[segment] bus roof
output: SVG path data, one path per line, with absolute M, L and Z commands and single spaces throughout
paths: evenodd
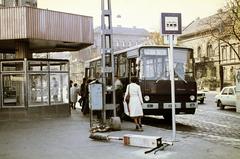
M 89 68 L 90 67 L 90 63 L 94 61 L 100 60 L 101 58 L 101 56 L 98 56 L 98 57 L 88 60 L 84 62 L 84 66 L 85 68 Z
M 126 52 L 130 52 L 136 50 L 138 50 L 142 48 L 169 48 L 169 45 L 149 45 L 139 44 L 141 45 L 136 45 L 132 47 L 127 48 L 120 50 L 114 52 L 113 54 L 115 55 L 120 54 Z M 96 61 L 101 59 L 101 56 L 98 56 L 98 57 L 88 60 L 85 62 L 85 65 L 89 65 L 90 62 Z M 179 46 L 174 46 L 174 48 L 187 49 L 193 49 L 191 48 Z
M 124 52 L 129 52 L 133 50 L 138 50 L 142 48 L 169 48 L 169 45 L 145 45 L 142 44 L 138 45 L 124 49 L 116 51 L 115 53 L 114 51 L 114 55 L 123 53 Z M 174 46 L 174 48 L 187 49 L 191 49 L 193 48 L 178 46 Z

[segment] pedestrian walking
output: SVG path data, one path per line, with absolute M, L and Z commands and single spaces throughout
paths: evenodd
M 136 77 L 132 77 L 131 79 L 131 83 L 127 85 L 127 87 L 124 98 L 124 101 L 126 101 L 126 97 L 127 97 L 129 93 L 130 96 L 128 105 L 129 111 L 129 116 L 133 119 L 135 124 L 136 124 L 136 130 L 143 130 L 142 127 L 141 119 L 143 115 L 143 110 L 142 108 L 143 100 L 140 86 L 136 83 L 138 83 L 138 79 Z
M 85 115 L 89 113 L 89 90 L 88 88 L 89 84 L 93 81 L 90 79 L 88 79 L 85 86 L 85 99 L 83 104 L 84 106 L 83 110 L 83 114 Z
M 87 78 L 84 77 L 82 81 L 83 81 L 80 87 L 80 93 L 81 99 L 80 97 L 79 102 L 80 106 L 82 106 L 81 110 L 83 113 L 84 107 L 84 106 L 86 98 L 86 86 Z
M 54 76 L 52 79 L 52 86 L 53 100 L 55 103 L 58 101 L 58 96 L 59 86 L 58 82 Z
M 116 104 L 118 104 L 122 103 L 123 99 L 123 89 L 122 91 L 123 85 L 121 81 L 117 75 L 115 75 L 115 83 L 114 81 L 115 90 L 116 100 Z
M 117 75 L 113 76 L 115 77 L 114 86 L 115 86 L 115 90 L 121 90 L 123 86 L 122 82 L 121 81 Z
M 80 93 L 77 83 L 73 83 L 75 84 L 71 87 L 70 91 L 71 95 L 71 105 L 72 109 L 76 109 L 76 104 L 78 97 L 79 93 Z
M 71 79 L 69 82 L 69 86 L 70 96 L 69 102 L 70 100 L 70 107 L 73 108 L 73 103 L 71 101 L 71 89 L 73 85 L 73 81 Z M 68 100 L 68 96 L 67 94 L 67 98 Z M 68 90 L 67 89 L 67 91 L 68 91 Z

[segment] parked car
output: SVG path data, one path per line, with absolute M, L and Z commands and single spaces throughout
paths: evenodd
M 236 107 L 236 86 L 232 86 L 228 87 L 224 87 L 219 94 L 215 96 L 215 102 L 217 103 L 217 107 L 220 107 L 220 109 L 225 109 L 223 108 L 227 105 L 228 106 L 232 106 Z
M 198 91 L 197 94 L 197 100 L 200 101 L 201 104 L 205 103 L 204 102 L 205 97 L 206 99 L 205 93 L 201 91 Z

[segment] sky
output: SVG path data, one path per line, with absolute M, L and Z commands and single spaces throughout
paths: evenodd
M 181 13 L 182 17 L 182 25 L 186 26 L 198 17 L 203 18 L 211 15 L 216 14 L 218 9 L 223 8 L 226 3 L 226 0 L 111 0 L 112 16 L 112 25 L 115 26 L 121 25 L 123 27 L 131 27 L 144 28 L 150 31 L 160 31 L 160 16 L 162 12 Z M 93 17 L 93 21 L 94 27 L 101 26 L 101 0 L 38 0 L 38 8 L 46 9 L 64 12 L 83 15 L 89 16 Z

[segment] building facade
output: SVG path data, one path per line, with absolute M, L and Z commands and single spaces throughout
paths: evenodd
M 22 6 L 26 6 L 37 7 L 37 0 L 0 0 L 0 7 L 13 7 Z
M 195 76 L 197 80 L 198 89 L 213 90 L 219 90 L 221 87 L 235 84 L 235 70 L 240 68 L 239 62 L 240 62 L 237 56 L 240 52 L 240 44 L 235 40 L 228 37 L 225 42 L 213 36 L 215 32 L 219 32 L 219 29 L 223 29 L 219 23 L 215 21 L 215 25 L 210 25 L 209 22 L 214 20 L 219 14 L 218 12 L 216 15 L 210 16 L 202 19 L 198 18 L 188 25 L 183 31 L 182 35 L 178 37 L 178 41 L 180 45 L 183 45 L 194 49 L 195 67 Z M 234 49 L 238 52 L 236 53 L 232 50 Z

